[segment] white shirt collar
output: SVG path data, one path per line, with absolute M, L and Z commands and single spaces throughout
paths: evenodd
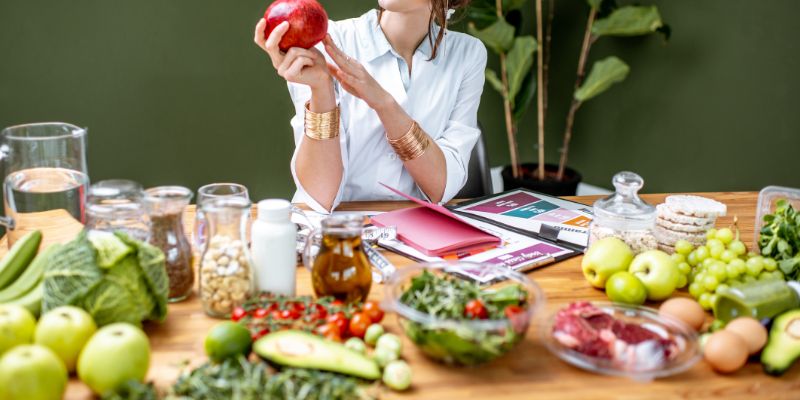
M 387 39 L 379 24 L 378 17 L 378 10 L 370 10 L 359 18 L 359 24 L 361 32 L 360 38 L 363 46 L 364 56 L 364 61 L 371 62 L 387 53 L 391 53 L 398 56 Z M 431 41 L 436 38 L 441 28 L 436 24 L 432 22 L 431 29 L 432 39 L 426 35 L 416 51 L 424 55 L 426 60 L 430 59 L 432 52 L 432 46 Z M 440 46 L 439 53 L 437 57 L 431 61 L 438 65 L 439 58 L 442 58 L 442 50 L 444 46 Z M 442 45 L 445 45 L 443 39 Z

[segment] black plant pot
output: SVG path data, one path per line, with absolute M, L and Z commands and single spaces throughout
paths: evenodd
M 540 180 L 535 178 L 538 163 L 524 163 L 520 165 L 522 175 L 518 178 L 513 177 L 512 170 L 510 165 L 505 166 L 501 173 L 505 190 L 520 188 L 524 188 L 555 196 L 572 196 L 576 195 L 578 185 L 583 178 L 580 173 L 568 167 L 564 170 L 564 179 L 560 181 L 556 180 L 558 166 L 553 164 L 545 164 L 545 180 Z

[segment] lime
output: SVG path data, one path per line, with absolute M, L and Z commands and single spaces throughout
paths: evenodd
M 225 321 L 214 326 L 207 335 L 205 341 L 205 349 L 206 353 L 211 360 L 215 362 L 220 362 L 228 358 L 233 358 L 241 354 L 245 356 L 249 355 L 252 345 L 252 341 L 250 331 L 242 325 L 231 321 Z
M 625 271 L 614 273 L 608 280 L 605 289 L 608 296 L 612 302 L 636 305 L 640 305 L 644 303 L 647 297 L 647 290 L 644 284 L 634 275 Z

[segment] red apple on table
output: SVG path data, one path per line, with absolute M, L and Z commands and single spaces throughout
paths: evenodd
M 267 22 L 265 32 L 267 38 L 274 29 L 284 21 L 288 21 L 290 26 L 279 44 L 280 50 L 285 51 L 292 47 L 311 48 L 325 38 L 328 28 L 328 17 L 323 7 L 315 0 L 277 0 L 268 7 L 264 16 Z

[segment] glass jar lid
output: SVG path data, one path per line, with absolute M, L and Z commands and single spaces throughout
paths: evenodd
M 617 192 L 594 203 L 594 210 L 595 222 L 602 226 L 620 230 L 641 230 L 652 229 L 655 223 L 656 215 L 656 208 L 642 200 L 638 195 L 638 191 L 643 187 L 644 181 L 638 174 L 632 172 L 624 171 L 616 174 L 611 180 Z

